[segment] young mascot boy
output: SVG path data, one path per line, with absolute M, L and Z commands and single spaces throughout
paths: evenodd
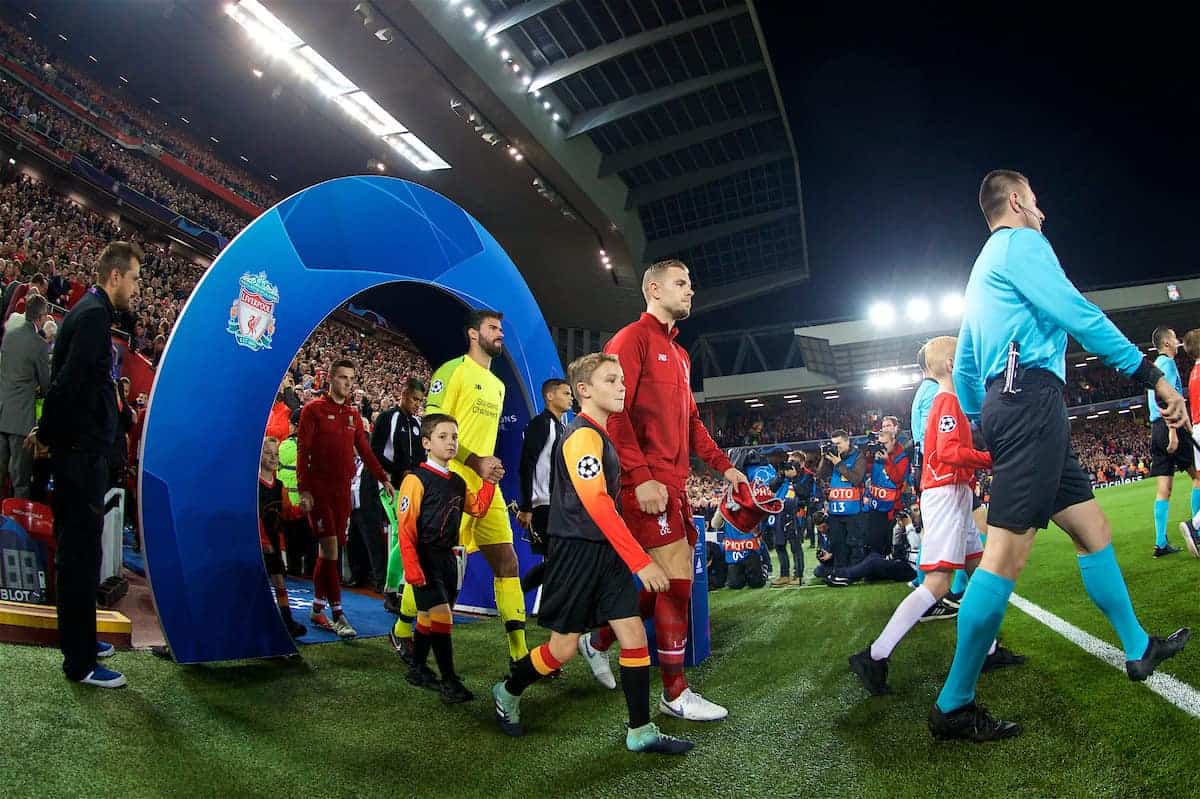
M 620 470 L 617 452 L 605 430 L 609 415 L 624 409 L 625 389 L 622 369 L 616 356 L 596 352 L 573 361 L 567 372 L 582 411 L 555 446 L 548 532 L 548 561 L 538 622 L 552 631 L 550 640 L 515 663 L 510 678 L 492 687 L 496 716 L 503 733 L 515 736 L 523 734 L 519 709 L 520 694 L 537 680 L 552 673 L 577 653 L 580 636 L 605 624 L 610 625 L 620 644 L 621 682 L 629 714 L 626 746 L 630 751 L 676 754 L 692 749 L 693 743 L 663 734 L 650 720 L 649 653 L 632 573 L 637 575 L 646 589 L 657 593 L 669 589 L 668 577 L 635 540 L 616 508 Z
M 954 392 L 953 361 L 957 338 L 943 335 L 928 342 L 924 349 L 929 372 L 939 386 L 931 405 L 924 437 L 921 478 L 921 505 L 924 522 L 919 568 L 925 575 L 924 582 L 902 601 L 877 639 L 867 648 L 849 658 L 850 667 L 872 695 L 891 693 L 887 682 L 888 660 L 893 650 L 928 610 L 948 593 L 955 571 L 965 569 L 969 575 L 978 564 L 984 550 L 972 514 L 972 482 L 975 470 L 991 468 L 991 455 L 973 448 L 971 429 Z M 983 667 L 983 671 L 1023 663 L 1025 658 L 1000 647 L 994 641 Z
M 472 492 L 461 476 L 449 470 L 448 464 L 458 450 L 458 425 L 454 418 L 444 414 L 429 414 L 421 422 L 422 445 L 427 453 L 426 461 L 404 477 L 397 499 L 396 518 L 406 584 L 413 586 L 417 611 L 411 666 L 406 678 L 412 685 L 441 691 L 442 700 L 449 704 L 465 702 L 474 698 L 454 670 L 451 640 L 453 606 L 459 589 L 457 557 L 455 553 L 463 511 L 477 518 L 488 512 L 495 490 L 495 482 L 484 481 L 478 493 Z M 432 648 L 441 676 L 440 683 L 425 663 Z

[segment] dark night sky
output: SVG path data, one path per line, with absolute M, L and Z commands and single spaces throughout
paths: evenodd
M 991 168 L 1014 168 L 1028 175 L 1048 220 L 1045 229 L 1069 276 L 1082 288 L 1200 273 L 1193 257 L 1197 87 L 1193 44 L 1169 41 L 1169 19 L 1152 20 L 1159 30 L 1140 34 L 1123 19 L 1098 28 L 1077 18 L 1051 19 L 1038 4 L 1019 4 L 938 10 L 901 4 L 882 14 L 857 3 L 787 3 L 770 0 L 757 3 L 799 155 L 812 278 L 807 284 L 689 321 L 688 332 L 789 321 L 811 322 L 861 316 L 873 298 L 891 296 L 902 301 L 917 292 L 964 286 L 972 263 L 987 233 L 976 202 L 979 180 Z

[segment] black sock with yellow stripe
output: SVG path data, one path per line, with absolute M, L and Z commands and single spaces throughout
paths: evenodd
M 548 644 L 544 644 L 536 648 L 514 663 L 509 679 L 505 682 L 505 690 L 515 696 L 521 695 L 525 689 L 541 678 L 561 667 L 562 663 L 551 654 Z
M 619 658 L 621 684 L 627 705 L 629 719 L 628 724 L 631 729 L 638 728 L 650 722 L 649 695 L 650 685 L 649 668 L 650 660 L 647 646 L 634 649 L 622 649 Z

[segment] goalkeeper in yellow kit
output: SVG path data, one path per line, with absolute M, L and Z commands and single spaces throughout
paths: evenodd
M 478 309 L 470 314 L 466 327 L 469 349 L 466 355 L 443 364 L 433 375 L 426 402 L 426 414 L 442 413 L 455 417 L 459 426 L 459 449 L 449 467 L 465 480 L 470 491 L 477 492 L 486 478 L 497 483 L 504 475 L 503 464 L 494 454 L 504 402 L 505 384 L 490 371 L 491 361 L 503 353 L 502 312 Z M 497 488 L 488 512 L 479 519 L 463 514 L 461 529 L 461 542 L 468 552 L 480 551 L 493 571 L 496 606 L 507 633 L 510 661 L 518 661 L 526 655 L 524 596 L 520 586 L 518 561 L 513 544 L 513 533 L 504 498 Z M 406 585 L 402 599 L 402 616 L 413 615 L 403 608 L 416 608 L 412 588 Z

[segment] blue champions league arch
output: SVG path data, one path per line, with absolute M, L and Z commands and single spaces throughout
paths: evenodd
M 462 209 L 439 194 L 404 180 L 372 176 L 343 178 L 313 186 L 281 202 L 244 229 L 207 270 L 180 315 L 156 375 L 143 440 L 140 494 L 146 565 L 161 625 L 176 661 L 190 663 L 295 654 L 269 588 L 257 534 L 257 473 L 260 448 L 269 410 L 283 374 L 308 335 L 332 311 L 362 291 L 387 284 L 392 317 L 434 365 L 463 354 L 466 346 L 461 327 L 468 309 L 488 307 L 504 312 L 506 356 L 495 361 L 494 370 L 506 385 L 506 402 L 497 453 L 509 467 L 501 487 L 507 499 L 516 499 L 521 432 L 541 403 L 540 383 L 561 374 L 560 363 L 539 308 L 514 264 L 490 234 Z M 494 608 L 491 572 L 478 554 L 471 557 L 460 604 Z M 515 543 L 524 567 L 533 557 L 518 534 Z

